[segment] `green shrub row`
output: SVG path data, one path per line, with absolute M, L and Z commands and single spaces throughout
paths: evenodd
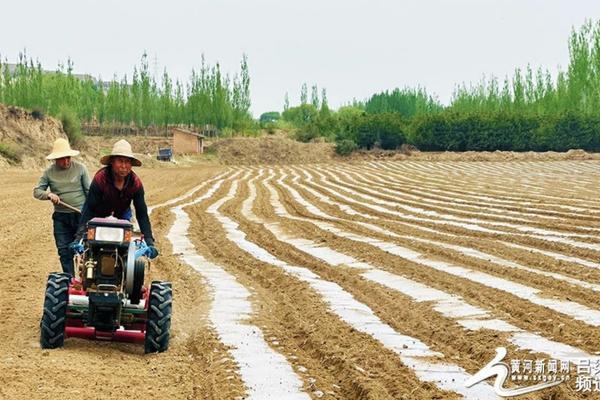
M 332 114 L 329 119 L 331 125 L 322 129 L 317 123 L 309 124 L 297 131 L 296 138 L 302 142 L 315 141 L 322 137 L 329 141 L 335 141 L 337 154 L 346 155 L 359 148 L 368 150 L 376 147 L 387 150 L 397 149 L 404 143 L 411 144 L 424 151 L 566 151 L 570 149 L 581 149 L 592 152 L 600 152 L 600 116 L 592 116 L 576 112 L 566 112 L 554 115 L 540 115 L 525 113 L 458 113 L 446 112 L 416 116 L 408 120 L 396 113 L 378 114 L 360 113 L 344 120 L 336 114 Z M 347 142 L 353 142 L 356 146 L 350 146 Z
M 583 149 L 589 151 L 600 151 L 600 117 L 585 115 L 581 113 L 566 112 L 556 115 L 545 116 L 526 114 L 468 114 L 446 113 L 417 117 L 411 122 L 409 142 L 421 150 L 442 151 L 493 151 L 497 150 L 514 151 L 566 151 L 570 149 Z

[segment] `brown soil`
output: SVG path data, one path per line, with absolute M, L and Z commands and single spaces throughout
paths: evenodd
M 162 255 L 152 266 L 149 279 L 168 279 L 173 282 L 175 303 L 171 347 L 166 354 L 144 356 L 143 347 L 129 344 L 95 342 L 68 338 L 63 349 L 48 351 L 39 348 L 39 322 L 47 273 L 60 269 L 52 235 L 51 204 L 33 199 L 30 193 L 38 177 L 36 173 L 11 169 L 0 174 L 0 184 L 4 189 L 0 207 L 3 214 L 0 224 L 0 257 L 3 275 L 0 285 L 3 323 L 0 327 L 0 399 L 55 399 L 58 393 L 66 398 L 79 399 L 113 399 L 117 397 L 130 398 L 149 395 L 175 399 L 194 399 L 198 398 L 231 399 L 243 394 L 243 384 L 234 372 L 236 367 L 212 328 L 206 324 L 207 296 L 202 283 L 197 275 L 171 255 L 168 243 L 163 237 L 170 224 L 171 217 L 168 210 L 158 210 L 151 216 Z M 198 168 L 190 170 L 143 171 L 142 175 L 149 194 L 150 204 L 181 195 L 199 182 L 217 172 L 213 169 Z M 164 182 L 173 182 L 177 184 L 169 186 Z
M 27 168 L 36 166 L 43 162 L 43 158 L 42 154 L 48 154 L 54 140 L 60 137 L 65 137 L 61 124 L 57 120 L 45 117 L 41 119 L 34 118 L 31 113 L 23 109 L 16 107 L 10 107 L 0 104 L 0 143 L 8 147 L 20 155 L 22 160 L 21 165 Z M 0 153 L 0 168 L 9 166 L 11 161 L 5 158 Z
M 366 221 L 393 233 L 476 249 L 538 270 L 552 272 L 590 283 L 600 283 L 600 270 L 506 245 L 514 243 L 600 263 L 600 252 L 535 238 L 509 227 L 494 235 L 431 221 L 414 221 L 370 208 L 373 204 L 394 211 L 384 200 L 462 218 L 480 219 L 483 227 L 498 229 L 493 223 L 510 221 L 511 215 L 523 219 L 517 224 L 569 233 L 592 235 L 577 241 L 598 245 L 600 221 L 598 162 L 579 152 L 545 156 L 558 161 L 509 158 L 487 163 L 465 161 L 470 157 L 453 161 L 423 159 L 426 155 L 413 151 L 407 161 L 337 163 L 328 145 L 298 148 L 282 139 L 231 139 L 214 145 L 224 163 L 273 164 L 326 160 L 322 165 L 273 166 L 277 177 L 288 174 L 284 182 L 325 213 L 340 220 L 329 222 L 344 230 L 390 242 L 418 251 L 433 259 L 448 262 L 536 288 L 545 296 L 579 303 L 598 311 L 597 292 L 537 274 L 505 267 L 433 245 L 374 232 L 356 223 Z M 204 280 L 175 254 L 165 236 L 175 220 L 168 207 L 157 207 L 151 217 L 161 255 L 152 265 L 148 279 L 170 279 L 174 288 L 174 311 L 170 351 L 157 355 L 144 355 L 141 347 L 136 345 L 68 339 L 61 350 L 41 350 L 39 346 L 39 323 L 47 274 L 60 269 L 52 237 L 51 204 L 32 199 L 31 192 L 41 172 L 29 169 L 3 168 L 0 178 L 3 195 L 0 199 L 0 256 L 3 278 L 0 282 L 0 317 L 0 399 L 54 399 L 58 395 L 74 399 L 156 396 L 174 399 L 234 399 L 247 393 L 236 363 L 209 322 L 212 296 Z M 303 382 L 303 389 L 313 398 L 346 399 L 452 399 L 460 397 L 423 382 L 391 351 L 370 336 L 357 331 L 331 311 L 327 303 L 311 287 L 270 264 L 259 261 L 229 240 L 221 223 L 205 210 L 229 191 L 233 179 L 226 178 L 223 185 L 212 197 L 185 209 L 191 217 L 190 238 L 200 254 L 223 267 L 251 292 L 254 311 L 250 322 L 261 328 L 273 349 L 284 355 Z M 472 374 L 490 360 L 497 346 L 507 346 L 510 358 L 536 359 L 549 357 L 520 350 L 507 342 L 507 334 L 489 330 L 469 331 L 425 302 L 417 303 L 404 295 L 364 279 L 355 269 L 331 266 L 279 240 L 262 225 L 246 219 L 240 208 L 249 193 L 249 179 L 258 176 L 259 167 L 221 167 L 202 160 L 193 165 L 154 164 L 151 160 L 153 140 L 135 142 L 139 152 L 147 152 L 147 167 L 135 169 L 143 179 L 149 205 L 159 204 L 179 196 L 225 170 L 243 170 L 236 195 L 219 210 L 237 223 L 246 237 L 288 264 L 301 266 L 342 287 L 399 333 L 413 336 Z M 310 223 L 276 216 L 263 177 L 255 181 L 258 196 L 252 210 L 262 219 L 280 223 L 290 235 L 315 241 L 383 269 L 460 297 L 521 329 L 594 353 L 600 348 L 599 328 L 501 291 L 394 256 L 370 245 L 335 236 Z M 315 220 L 321 220 L 297 202 L 285 187 L 274 184 L 289 214 Z M 571 399 L 588 398 L 574 391 L 573 382 L 524 398 L 539 399 Z M 309 193 L 308 187 L 373 218 L 351 215 Z M 83 149 L 88 155 L 99 156 L 115 139 L 92 138 Z M 296 183 L 289 175 L 291 170 L 300 172 L 301 179 Z M 333 194 L 338 190 L 354 202 Z M 360 199 L 360 194 L 374 196 L 373 200 Z M 91 173 L 98 166 L 89 158 Z M 192 197 L 207 193 L 208 185 Z M 32 164 L 43 165 L 43 157 Z M 385 183 L 372 180 L 379 176 Z
M 521 161 L 525 160 L 532 161 L 586 160 L 600 159 L 600 154 L 596 153 L 589 153 L 580 149 L 575 149 L 564 152 L 534 152 L 530 151 L 526 152 L 499 151 L 489 152 L 477 152 L 473 151 L 459 152 L 421 152 L 409 147 L 407 148 L 394 151 L 377 149 L 369 151 L 362 150 L 355 153 L 348 159 L 357 162 L 368 160 L 409 160 L 432 161 Z
M 212 144 L 210 148 L 218 154 L 219 160 L 225 164 L 234 165 L 275 164 L 299 164 L 331 161 L 334 156 L 333 148 L 331 144 L 325 143 L 301 143 L 293 140 L 278 136 L 267 136 L 260 138 L 233 138 L 220 140 Z

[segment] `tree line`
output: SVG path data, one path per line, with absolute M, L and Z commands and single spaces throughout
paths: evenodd
M 495 77 L 485 78 L 475 85 L 458 85 L 448 106 L 443 105 L 423 88 L 400 88 L 375 94 L 363 101 L 354 101 L 335 110 L 330 108 L 326 90 L 303 84 L 300 90 L 300 104 L 292 106 L 286 93 L 282 114 L 275 111 L 262 114 L 259 119 L 261 126 L 272 132 L 277 128 L 294 131 L 296 139 L 305 142 L 319 140 L 335 142 L 340 153 L 346 154 L 358 148 L 396 149 L 406 142 L 424 150 L 512 150 L 516 151 L 539 150 L 563 151 L 571 147 L 600 152 L 600 22 L 588 21 L 578 29 L 573 29 L 569 37 L 569 62 L 565 71 L 558 71 L 554 78 L 548 70 L 530 68 L 516 69 L 513 75 L 500 80 Z M 187 82 L 174 81 L 165 70 L 158 81 L 150 74 L 146 53 L 142 56 L 140 65 L 135 67 L 131 77 L 114 78 L 108 83 L 74 75 L 71 59 L 52 73 L 45 72 L 40 63 L 21 54 L 15 68 L 8 68 L 7 63 L 0 63 L 0 102 L 45 112 L 51 115 L 72 115 L 86 123 L 103 126 L 164 127 L 174 124 L 201 127 L 206 124 L 239 132 L 255 126 L 250 113 L 250 78 L 246 55 L 240 60 L 240 72 L 231 77 L 222 73 L 219 64 L 211 66 L 202 57 L 200 70 L 193 70 Z
M 84 123 L 112 126 L 133 126 L 137 128 L 164 127 L 171 125 L 187 125 L 191 127 L 200 127 L 209 123 L 220 129 L 242 130 L 253 123 L 250 113 L 250 79 L 247 57 L 243 55 L 240 65 L 240 71 L 232 77 L 221 72 L 219 64 L 209 66 L 202 55 L 200 70 L 193 70 L 188 81 L 173 80 L 165 69 L 159 82 L 150 74 L 147 55 L 143 53 L 139 66 L 135 66 L 131 79 L 126 75 L 119 79 L 115 76 L 110 82 L 105 83 L 88 76 L 76 76 L 73 72 L 73 62 L 69 60 L 53 72 L 44 71 L 41 64 L 22 52 L 16 65 L 10 68 L 8 62 L 0 63 L 0 102 L 40 111 L 56 116 L 67 110 L 73 113 Z
M 501 81 L 494 77 L 483 79 L 476 85 L 458 85 L 448 106 L 444 106 L 423 88 L 406 88 L 378 93 L 361 102 L 355 101 L 332 112 L 327 104 L 324 89 L 321 101 L 314 85 L 310 103 L 308 99 L 306 83 L 301 90 L 301 104 L 290 108 L 287 93 L 283 113 L 279 116 L 270 115 L 269 121 L 260 121 L 264 124 L 289 124 L 295 128 L 297 139 L 301 141 L 324 140 L 336 142 L 339 153 L 346 154 L 358 148 L 369 149 L 376 146 L 385 149 L 395 149 L 407 142 L 423 150 L 450 151 L 484 150 L 541 151 L 564 151 L 575 147 L 591 151 L 600 151 L 600 22 L 588 21 L 578 29 L 573 29 L 569 38 L 569 63 L 566 71 L 559 71 L 554 78 L 548 70 L 539 69 L 534 72 L 529 65 L 524 69 L 516 69 L 513 75 Z

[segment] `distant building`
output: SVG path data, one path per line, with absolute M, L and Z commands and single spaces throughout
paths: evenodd
M 173 138 L 173 154 L 194 154 L 203 153 L 204 149 L 204 142 L 205 136 L 199 133 L 193 132 L 183 128 L 176 127 L 172 128 Z

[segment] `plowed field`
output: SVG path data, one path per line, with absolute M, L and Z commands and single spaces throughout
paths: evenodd
M 294 166 L 173 168 L 166 170 L 141 170 L 160 256 L 152 265 L 149 278 L 173 281 L 174 311 L 170 351 L 144 356 L 142 346 L 68 339 L 61 350 L 39 349 L 39 322 L 47 273 L 61 269 L 52 237 L 51 206 L 30 196 L 39 174 L 11 169 L 1 173 L 0 266 L 0 399 L 102 399 L 144 397 L 176 399 L 424 399 L 494 399 L 493 378 L 468 388 L 463 383 L 493 359 L 497 347 L 507 348 L 509 360 L 570 360 L 597 356 L 600 349 L 600 176 L 600 160 L 527 162 L 391 161 Z M 600 392 L 576 390 L 574 370 L 570 381 L 518 398 L 541 399 L 600 398 Z

